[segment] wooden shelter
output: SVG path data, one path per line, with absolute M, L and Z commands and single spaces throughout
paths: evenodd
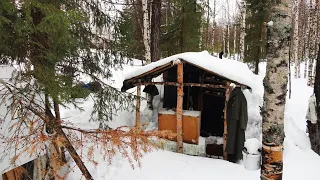
M 126 78 L 123 83 L 122 92 L 137 86 L 137 96 L 140 97 L 141 86 L 164 85 L 164 97 L 163 108 L 166 110 L 159 112 L 158 121 L 158 130 L 171 130 L 177 133 L 177 147 L 177 152 L 183 153 L 183 142 L 188 143 L 197 144 L 200 134 L 207 134 L 223 137 L 223 153 L 226 147 L 227 135 L 226 106 L 230 90 L 230 84 L 232 83 L 246 88 L 250 88 L 250 81 L 245 81 L 245 83 L 239 82 L 235 80 L 237 78 L 229 78 L 216 72 L 212 68 L 201 65 L 206 63 L 212 66 L 218 61 L 221 62 L 222 60 L 206 55 L 209 59 L 206 60 L 202 59 L 196 60 L 197 54 L 189 54 L 194 57 L 189 59 L 186 53 L 184 56 L 174 56 L 142 67 Z M 136 124 L 139 124 L 140 116 L 140 98 L 137 98 L 137 105 Z M 153 82 L 152 79 L 162 74 L 165 82 Z M 226 75 L 230 77 L 235 77 L 235 74 Z M 224 153 L 222 158 L 226 159 L 227 155 Z M 227 69 L 229 68 L 224 65 L 220 65 Z M 211 65 L 210 58 L 213 60 Z M 198 58 L 201 58 L 200 53 Z M 228 70 L 233 72 L 233 69 Z

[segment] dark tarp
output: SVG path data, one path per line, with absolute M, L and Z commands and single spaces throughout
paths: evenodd
M 237 160 L 242 159 L 242 150 L 244 146 L 245 138 L 245 132 L 248 120 L 247 103 L 246 99 L 240 87 L 237 87 L 231 92 L 227 106 L 227 140 L 226 151 L 229 157 L 233 157 L 231 161 L 235 162 Z M 230 160 L 229 158 L 227 159 Z

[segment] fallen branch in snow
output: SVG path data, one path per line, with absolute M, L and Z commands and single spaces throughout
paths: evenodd
M 165 131 L 158 132 L 156 131 L 149 131 L 145 132 L 138 127 L 134 127 L 129 129 L 123 127 L 115 129 L 92 129 L 90 130 L 73 127 L 70 122 L 65 122 L 60 117 L 59 111 L 56 106 L 55 115 L 45 106 L 51 105 L 41 93 L 31 93 L 22 89 L 17 88 L 13 85 L 8 85 L 0 91 L 3 98 L 2 104 L 9 101 L 10 113 L 6 115 L 11 115 L 10 122 L 4 123 L 0 125 L 2 129 L 8 126 L 8 134 L 1 135 L 6 137 L 2 142 L 6 145 L 4 153 L 0 155 L 2 158 L 7 156 L 11 150 L 15 150 L 15 156 L 11 159 L 11 163 L 15 164 L 20 157 L 28 154 L 34 157 L 47 153 L 52 154 L 50 149 L 48 153 L 47 147 L 51 144 L 54 144 L 58 153 L 55 157 L 50 157 L 49 161 L 55 161 L 55 164 L 64 164 L 60 156 L 62 147 L 68 150 L 70 154 L 88 180 L 93 178 L 91 176 L 83 163 L 84 157 L 94 164 L 98 163 L 94 160 L 93 151 L 99 151 L 108 161 L 111 165 L 113 156 L 118 152 L 128 159 L 133 168 L 136 161 L 140 167 L 140 161 L 144 153 L 150 152 L 154 149 L 158 148 L 157 144 L 150 140 L 150 138 L 169 137 L 175 136 L 173 132 Z M 53 169 L 52 175 L 59 179 L 63 179 L 67 174 L 61 177 L 58 173 L 59 169 Z M 79 155 L 76 150 L 87 150 L 87 153 Z

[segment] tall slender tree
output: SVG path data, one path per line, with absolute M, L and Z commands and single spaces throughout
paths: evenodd
M 310 122 L 308 122 L 308 128 L 309 136 L 311 144 L 311 149 L 319 155 L 320 155 L 320 135 L 319 137 L 320 131 L 320 89 L 320 44 L 319 42 L 318 49 L 318 53 L 316 65 L 316 71 L 315 78 L 314 91 L 316 98 L 316 106 L 317 122 L 314 124 Z
M 143 40 L 145 48 L 145 60 L 148 65 L 151 61 L 151 57 L 150 40 L 150 29 L 149 8 L 149 1 L 147 0 L 142 0 L 143 19 Z
M 245 56 L 244 57 L 245 49 L 245 44 L 246 28 L 246 1 L 242 1 L 241 4 L 242 4 L 241 7 L 242 22 L 240 28 L 240 61 L 242 62 Z
M 299 31 L 299 16 L 301 7 L 301 0 L 295 0 L 294 7 L 294 11 L 295 15 L 294 16 L 294 20 L 293 25 L 294 23 L 293 36 L 293 60 L 295 65 L 295 69 L 294 74 L 295 78 L 300 78 L 300 60 L 298 54 L 299 56 L 299 44 L 300 40 Z
M 280 1 L 269 1 L 270 9 L 270 19 L 267 24 L 267 37 L 268 41 L 267 52 L 267 68 L 266 75 L 263 82 L 265 91 L 264 96 L 264 104 L 261 113 L 263 121 L 262 134 L 263 132 L 262 142 L 263 146 L 262 151 L 261 180 L 273 179 L 278 180 L 282 179 L 283 165 L 283 141 L 285 136 L 284 131 L 284 113 L 286 100 L 288 76 L 288 66 L 289 48 L 291 32 L 291 10 L 292 4 L 291 0 L 284 0 Z
M 316 58 L 316 49 L 317 25 L 317 6 L 315 2 L 311 0 L 310 3 L 310 19 L 311 17 L 310 24 L 310 32 L 309 49 L 310 49 L 309 56 L 308 75 L 308 81 L 307 85 L 309 86 L 313 86 L 314 76 L 313 77 L 313 72 L 314 62 Z

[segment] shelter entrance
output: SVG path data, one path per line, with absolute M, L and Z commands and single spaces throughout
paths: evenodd
M 223 137 L 224 123 L 224 112 L 223 112 L 225 104 L 225 96 L 222 96 L 210 94 L 203 94 L 203 106 L 201 118 L 201 126 L 200 135 L 203 137 L 215 136 L 219 137 Z

